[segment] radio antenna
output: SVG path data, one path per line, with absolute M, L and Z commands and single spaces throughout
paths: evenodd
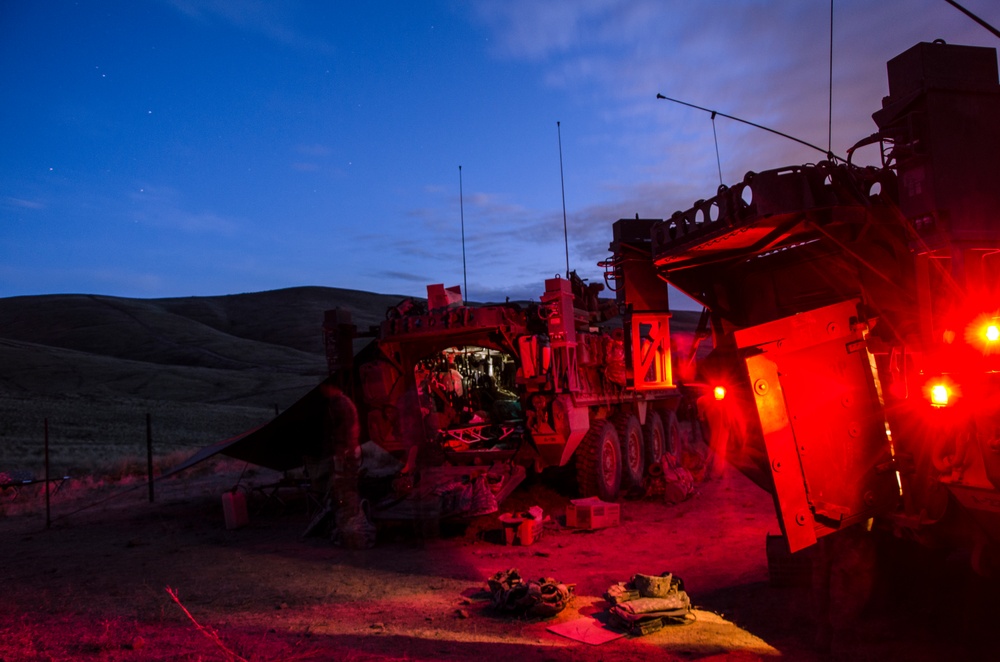
M 833 40 L 834 0 L 830 0 L 830 26 L 829 49 L 829 87 L 828 132 L 828 143 L 827 152 L 832 154 L 832 115 L 833 75 L 833 48 L 834 44 Z
M 564 182 L 562 150 L 561 143 L 561 133 L 560 122 L 557 120 L 557 130 L 559 150 L 560 171 L 562 198 L 563 221 L 564 227 L 564 240 L 566 259 L 566 278 L 568 279 L 570 274 L 568 245 L 568 237 Z
M 676 99 L 670 98 L 658 93 L 656 98 L 669 101 L 710 113 L 714 116 L 716 115 L 724 117 L 767 131 L 809 147 L 826 155 L 829 160 L 836 160 L 845 161 L 841 157 L 837 156 L 830 151 L 817 146 L 795 137 L 759 124 L 730 115 Z
M 997 37 L 1000 38 L 1000 30 L 998 30 L 987 22 L 964 7 L 954 0 L 944 0 L 948 3 L 960 11 Z
M 462 246 L 463 266 L 463 296 L 464 300 L 468 301 L 467 277 L 465 239 L 464 226 L 464 207 L 462 181 L 462 166 L 458 165 L 460 185 L 460 207 L 461 229 Z
M 715 147 L 720 186 L 724 185 L 721 169 L 721 160 L 719 150 L 718 139 L 716 129 L 716 124 L 715 122 L 716 114 L 714 111 L 711 115 L 712 126 L 713 130 L 713 135 L 715 143 Z

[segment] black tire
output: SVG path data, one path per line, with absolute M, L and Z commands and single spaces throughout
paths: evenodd
M 666 436 L 666 447 L 665 452 L 673 456 L 676 460 L 680 460 L 684 445 L 679 422 L 675 412 L 671 411 L 667 413 L 664 425 Z
M 607 419 L 594 422 L 577 449 L 576 468 L 578 488 L 582 497 L 596 496 L 605 501 L 616 501 L 621 485 L 621 452 L 618 435 L 613 425 Z
M 645 462 L 644 441 L 642 428 L 637 417 L 633 414 L 624 413 L 617 416 L 614 422 L 616 432 L 619 438 L 622 458 L 621 487 L 626 490 L 641 486 L 646 468 Z
M 659 413 L 654 411 L 647 412 L 647 419 L 644 427 L 645 457 L 647 467 L 660 464 L 665 453 L 667 453 L 667 439 L 662 419 Z

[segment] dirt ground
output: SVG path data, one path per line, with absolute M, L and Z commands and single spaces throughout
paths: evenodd
M 52 497 L 52 527 L 46 528 L 45 505 L 38 488 L 25 489 L 0 518 L 0 660 L 456 660 L 480 657 L 498 660 L 755 660 L 779 656 L 793 660 L 898 660 L 978 659 L 986 641 L 975 628 L 997 615 L 984 585 L 939 562 L 930 573 L 918 563 L 888 592 L 870 577 L 876 561 L 861 548 L 845 571 L 833 568 L 830 647 L 817 649 L 816 592 L 806 587 L 772 587 L 767 579 L 766 536 L 779 531 L 770 496 L 736 473 L 699 484 L 695 497 L 674 506 L 655 499 L 621 500 L 622 523 L 617 527 L 587 533 L 563 527 L 567 497 L 549 481 L 536 480 L 518 489 L 500 510 L 516 512 L 538 504 L 551 519 L 541 539 L 529 546 L 503 546 L 497 514 L 481 517 L 465 527 L 381 523 L 377 547 L 366 551 L 344 550 L 323 539 L 300 537 L 311 517 L 307 501 L 292 491 L 280 495 L 283 503 L 251 492 L 249 526 L 226 530 L 220 496 L 240 479 L 242 466 L 223 463 L 216 471 L 185 474 L 156 483 L 156 501 L 149 504 L 146 486 L 71 486 Z M 608 606 L 602 596 L 608 587 L 637 573 L 658 574 L 666 570 L 681 576 L 697 610 L 693 624 L 669 627 L 642 637 L 623 637 L 597 646 L 548 632 L 549 625 L 572 622 L 599 623 Z M 526 619 L 494 613 L 489 603 L 485 579 L 510 567 L 529 580 L 548 576 L 575 586 L 576 598 L 568 609 L 549 619 Z M 241 481 L 262 486 L 276 475 L 259 471 Z

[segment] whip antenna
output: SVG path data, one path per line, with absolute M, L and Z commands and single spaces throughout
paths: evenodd
M 832 154 L 832 105 L 833 83 L 833 31 L 834 9 L 834 0 L 830 0 L 830 28 L 829 51 L 829 99 L 828 122 L 828 145 L 827 152 Z
M 997 37 L 1000 38 L 1000 30 L 999 30 L 955 1 L 953 0 L 944 0 L 948 3 L 960 11 Z
M 569 278 L 570 270 L 569 263 L 567 222 L 565 196 L 562 149 L 561 144 L 561 133 L 560 122 L 557 120 L 557 130 L 559 150 L 560 171 L 562 198 L 563 221 L 564 227 L 564 240 L 566 259 L 566 278 Z
M 713 135 L 715 143 L 715 147 L 717 159 L 717 163 L 720 185 L 721 186 L 724 184 L 723 181 L 721 169 L 721 161 L 719 153 L 719 148 L 715 121 L 716 113 L 712 111 L 711 118 L 713 131 Z
M 463 295 L 465 300 L 468 300 L 467 276 L 466 261 L 465 237 L 464 230 L 464 207 L 462 181 L 462 167 L 460 164 L 458 167 L 459 172 L 460 192 L 460 207 L 461 229 L 462 246 L 463 268 Z
M 822 153 L 826 155 L 829 160 L 845 160 L 829 151 L 800 139 L 795 137 L 759 124 L 717 111 L 709 109 L 690 103 L 671 98 L 658 93 L 656 98 L 669 101 L 693 108 L 724 117 L 764 130 L 799 143 Z

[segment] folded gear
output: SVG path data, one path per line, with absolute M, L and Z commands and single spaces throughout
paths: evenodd
M 669 572 L 657 576 L 638 574 L 634 575 L 628 583 L 620 582 L 610 587 L 604 595 L 611 605 L 609 612 L 613 625 L 634 635 L 644 635 L 661 629 L 663 625 L 689 623 L 694 621 L 690 599 L 684 588 L 683 580 Z

